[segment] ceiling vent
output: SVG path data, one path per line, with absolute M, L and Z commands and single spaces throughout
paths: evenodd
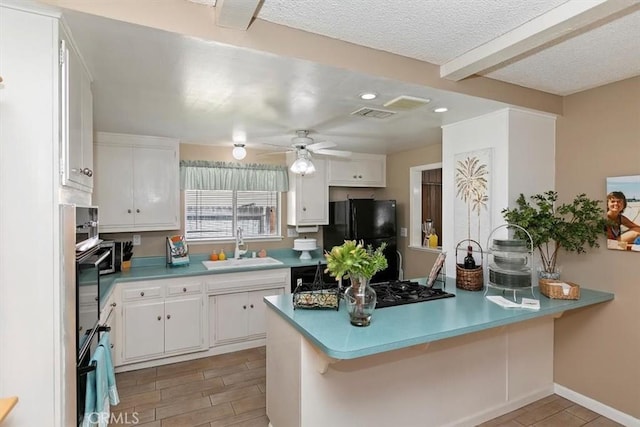
M 397 113 L 393 111 L 390 111 L 363 107 L 351 113 L 351 115 L 360 116 L 370 118 L 382 119 L 387 118 Z
M 417 108 L 423 106 L 427 104 L 431 101 L 430 99 L 407 96 L 402 95 L 384 104 L 384 106 L 398 110 L 408 110 Z

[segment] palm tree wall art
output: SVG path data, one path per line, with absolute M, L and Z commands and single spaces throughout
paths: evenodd
M 467 239 L 474 240 L 483 246 L 491 228 L 491 218 L 489 214 L 491 149 L 456 154 L 454 181 L 455 179 L 456 196 L 454 224 L 456 242 Z

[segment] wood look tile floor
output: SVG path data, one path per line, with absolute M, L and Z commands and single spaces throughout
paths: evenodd
M 268 427 L 265 396 L 266 386 L 265 347 L 241 351 L 184 362 L 116 374 L 116 381 L 121 401 L 119 405 L 112 408 L 112 425 L 135 425 L 139 427 Z M 481 427 L 519 427 L 523 426 L 546 427 L 609 427 L 621 425 L 557 395 L 551 395 L 519 409 L 482 424 Z

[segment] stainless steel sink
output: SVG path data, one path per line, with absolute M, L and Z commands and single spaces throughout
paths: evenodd
M 227 259 L 223 261 L 202 261 L 203 265 L 209 270 L 236 269 L 241 268 L 270 265 L 280 265 L 284 264 L 280 261 L 270 257 L 258 257 L 256 258 Z

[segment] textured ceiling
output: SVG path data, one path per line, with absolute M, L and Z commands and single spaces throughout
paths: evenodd
M 391 2 L 384 0 L 321 0 L 265 0 L 258 11 L 257 17 L 275 23 L 440 65 L 449 61 L 569 2 L 565 0 L 411 0 Z M 640 11 L 636 0 L 612 1 L 632 6 L 629 10 L 596 23 L 565 40 L 561 38 L 548 46 L 509 65 L 480 74 L 488 77 L 559 95 L 566 95 L 640 74 Z M 576 2 L 600 3 L 592 0 L 570 0 Z
M 274 145 L 288 148 L 296 129 L 309 129 L 314 140 L 335 142 L 338 149 L 374 153 L 390 153 L 437 143 L 441 140 L 440 126 L 505 108 L 502 103 L 301 60 L 185 36 L 156 29 L 67 10 L 67 20 L 93 76 L 95 130 L 174 137 L 186 142 L 228 146 L 246 140 L 247 148 L 272 149 Z M 553 94 L 566 95 L 640 74 L 640 0 L 406 0 L 393 2 L 378 0 L 242 0 L 219 0 L 215 6 L 216 18 L 227 17 L 226 27 L 250 32 L 253 18 L 425 61 L 443 68 L 478 51 L 481 60 L 494 54 L 487 47 L 498 41 L 507 46 L 497 50 L 500 59 L 477 74 Z M 386 102 L 402 95 L 431 99 L 429 104 L 382 119 L 355 117 L 351 113 L 363 107 L 383 108 Z M 606 10 L 581 22 L 560 19 L 549 39 L 543 28 L 559 11 L 593 7 Z M 210 1 L 172 0 L 177 4 L 213 10 Z M 538 41 L 537 47 L 513 55 L 514 45 Z M 366 91 L 378 92 L 378 100 L 362 102 L 356 95 Z M 450 109 L 445 115 L 432 112 L 439 105 Z M 532 32 L 526 38 L 517 34 L 525 28 Z

